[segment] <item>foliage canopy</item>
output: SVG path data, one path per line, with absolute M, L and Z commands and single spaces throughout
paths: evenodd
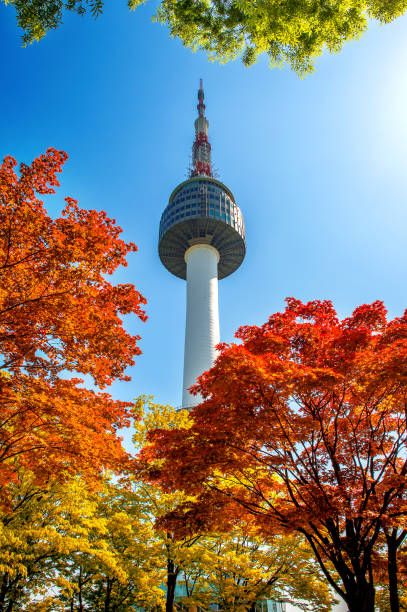
M 275 313 L 262 327 L 246 326 L 237 331 L 241 344 L 222 345 L 220 355 L 212 369 L 201 376 L 194 390 L 202 394 L 204 401 L 190 412 L 194 424 L 186 429 L 152 431 L 141 456 L 151 468 L 151 479 L 170 489 L 178 488 L 196 499 L 167 516 L 167 525 L 181 532 L 232 525 L 237 513 L 248 512 L 264 535 L 277 532 L 300 533 L 306 537 L 330 585 L 344 598 L 351 612 L 374 612 L 375 583 L 387 572 L 392 610 L 398 610 L 397 567 L 403 564 L 399 550 L 407 536 L 407 463 L 405 451 L 407 440 L 406 400 L 407 394 L 407 314 L 388 322 L 382 302 L 359 306 L 350 317 L 340 321 L 330 301 L 305 303 L 289 298 L 285 312 Z
M 331 52 L 340 51 L 346 41 L 358 38 L 366 29 L 370 18 L 384 23 L 389 22 L 402 15 L 407 10 L 407 0 L 187 0 L 161 0 L 155 19 L 167 25 L 172 36 L 180 37 L 183 44 L 195 50 L 202 49 L 209 53 L 210 58 L 223 62 L 241 56 L 246 65 L 252 64 L 260 54 L 267 53 L 273 65 L 287 63 L 300 74 L 312 71 L 314 60 L 326 49 Z M 16 8 L 18 24 L 24 31 L 23 39 L 26 44 L 39 39 L 49 30 L 60 26 L 65 9 L 82 14 L 88 11 L 96 17 L 103 11 L 104 0 L 2 0 L 7 4 L 12 4 Z M 128 0 L 129 7 L 134 10 L 144 0 Z
M 253 608 L 255 602 L 266 597 L 293 602 L 307 612 L 329 612 L 332 596 L 304 538 L 297 535 L 264 538 L 252 520 L 237 517 L 231 533 L 204 532 L 181 538 L 160 524 L 165 515 L 192 499 L 181 492 L 168 493 L 130 474 L 112 478 L 101 474 L 96 484 L 78 476 L 69 476 L 62 481 L 59 474 L 40 486 L 34 473 L 21 465 L 8 487 L 9 505 L 0 509 L 0 610 L 20 609 L 27 612 L 47 612 L 63 610 L 103 610 L 107 612 L 129 612 L 139 607 L 156 612 L 198 606 L 208 610 L 211 604 L 218 603 L 224 609 L 242 612 Z M 149 429 L 162 427 L 168 431 L 181 426 L 188 426 L 189 412 L 154 404 L 151 399 L 139 398 L 135 406 L 135 442 L 139 444 L 146 441 Z
M 0 496 L 0 503 L 9 504 L 9 485 L 17 478 L 21 466 L 31 471 L 40 485 L 58 476 L 62 479 L 69 474 L 78 473 L 97 479 L 100 471 L 107 468 L 121 469 L 127 457 L 117 433 L 118 428 L 129 424 L 130 404 L 115 400 L 101 389 L 118 379 L 127 380 L 125 370 L 139 353 L 138 336 L 132 336 L 124 329 L 122 316 L 132 313 L 144 321 L 144 299 L 132 284 L 112 284 L 108 278 L 119 266 L 126 265 L 126 255 L 137 247 L 120 239 L 121 228 L 103 212 L 82 209 L 69 197 L 60 217 L 51 218 L 39 196 L 52 195 L 59 183 L 57 178 L 67 157 L 64 152 L 51 149 L 28 165 L 22 163 L 18 174 L 15 169 L 16 161 L 8 156 L 0 167 Z M 85 389 L 77 375 L 88 375 L 94 380 L 95 390 Z
M 223 610 L 241 611 L 252 609 L 256 602 L 266 598 L 290 602 L 309 612 L 329 612 L 332 598 L 321 571 L 315 563 L 312 552 L 303 537 L 296 534 L 282 538 L 279 534 L 265 539 L 251 518 L 239 508 L 233 517 L 233 530 L 224 530 L 222 521 L 217 522 L 215 531 L 208 531 L 203 527 L 189 534 L 169 529 L 165 517 L 175 512 L 178 507 L 187 505 L 195 499 L 180 491 L 165 491 L 147 482 L 134 480 L 136 490 L 143 503 L 144 511 L 150 515 L 155 526 L 156 539 L 161 543 L 167 566 L 166 589 L 166 610 L 173 610 L 176 585 L 181 585 L 184 595 L 176 601 L 188 607 L 210 610 L 210 605 L 216 604 Z M 136 419 L 134 442 L 138 448 L 146 444 L 151 432 L 157 430 L 171 432 L 180 428 L 189 429 L 193 423 L 188 410 L 181 410 L 155 403 L 151 397 L 141 396 L 136 400 L 134 412 Z M 160 461 L 151 460 L 147 471 L 136 461 L 141 470 L 135 474 L 139 477 L 148 476 L 150 470 L 159 466 Z

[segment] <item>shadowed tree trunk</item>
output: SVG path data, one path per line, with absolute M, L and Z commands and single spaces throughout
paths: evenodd
M 17 600 L 18 593 L 16 587 L 16 583 L 18 583 L 19 577 L 14 578 L 14 580 L 10 580 L 10 577 L 8 573 L 4 573 L 1 581 L 0 592 L 0 612 L 12 612 L 12 611 Z
M 111 596 L 113 584 L 113 580 L 112 580 L 107 577 L 106 582 L 106 591 L 104 607 L 104 611 L 106 612 L 110 612 Z
M 4 612 L 5 610 L 4 603 L 5 605 L 5 600 L 8 588 L 8 574 L 4 573 L 2 577 L 1 583 L 0 594 L 0 612 Z
M 179 569 L 175 567 L 174 563 L 172 559 L 168 559 L 167 564 L 167 584 L 166 607 L 166 612 L 173 612 L 174 608 L 175 592 L 176 585 Z
M 398 548 L 400 547 L 407 535 L 406 529 L 399 534 L 396 528 L 389 531 L 385 531 L 387 546 L 387 563 L 389 586 L 390 606 L 391 612 L 399 612 L 400 609 L 398 582 L 398 575 L 397 552 Z

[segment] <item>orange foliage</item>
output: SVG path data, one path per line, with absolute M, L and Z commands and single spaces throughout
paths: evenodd
M 351 611 L 373 610 L 374 592 L 373 570 L 383 550 L 381 528 L 405 529 L 407 512 L 406 491 L 407 477 L 406 446 L 407 315 L 388 322 L 383 304 L 379 302 L 357 308 L 351 317 L 340 321 L 331 303 L 316 301 L 307 304 L 288 298 L 285 312 L 274 314 L 263 327 L 241 327 L 237 334 L 242 344 L 221 345 L 221 352 L 213 368 L 202 376 L 195 388 L 205 400 L 190 413 L 195 423 L 190 429 L 151 432 L 149 442 L 139 459 L 151 464 L 151 477 L 167 488 L 180 488 L 197 497 L 169 519 L 172 525 L 184 524 L 192 528 L 229 521 L 228 513 L 237 503 L 254 517 L 259 528 L 267 535 L 278 529 L 298 531 L 306 536 L 331 585 L 344 597 Z
M 116 379 L 127 380 L 125 370 L 139 353 L 138 336 L 131 336 L 123 327 L 121 315 L 133 313 L 142 320 L 146 318 L 142 306 L 146 301 L 132 284 L 113 285 L 106 278 L 126 262 L 127 254 L 136 250 L 134 243 L 126 243 L 120 238 L 121 228 L 103 212 L 82 209 L 69 197 L 60 217 L 51 218 L 38 195 L 53 194 L 59 184 L 57 178 L 67 157 L 66 153 L 51 148 L 28 166 L 21 163 L 19 175 L 15 172 L 16 161 L 8 156 L 0 167 L 0 407 L 0 485 L 6 500 L 6 484 L 17 475 L 20 464 L 34 471 L 39 483 L 53 476 L 78 471 L 94 477 L 103 467 L 114 466 L 127 459 L 115 430 L 128 422 L 128 404 L 114 400 L 107 393 L 84 390 L 76 374 L 91 375 L 96 386 L 102 389 Z

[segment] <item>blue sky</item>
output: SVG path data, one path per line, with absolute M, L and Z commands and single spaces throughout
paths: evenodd
M 392 316 L 400 315 L 405 307 L 406 256 L 407 132 L 407 17 L 386 26 L 373 25 L 361 40 L 347 45 L 341 54 L 319 59 L 315 73 L 302 81 L 288 69 L 269 71 L 266 58 L 248 70 L 238 62 L 221 65 L 208 62 L 204 54 L 191 52 L 169 36 L 165 28 L 150 21 L 154 6 L 149 3 L 130 14 L 124 2 L 108 2 L 103 16 L 96 20 L 67 14 L 63 26 L 29 48 L 22 49 L 12 7 L 0 6 L 0 43 L 3 60 L 0 103 L 0 153 L 27 162 L 51 145 L 69 153 L 58 196 L 49 201 L 51 214 L 57 214 L 65 194 L 77 197 L 83 207 L 105 209 L 125 229 L 125 237 L 136 242 L 140 251 L 131 257 L 128 268 L 117 274 L 117 280 L 135 283 L 148 299 L 149 322 L 127 321 L 129 328 L 142 335 L 142 354 L 132 372 L 133 382 L 113 385 L 114 396 L 128 400 L 141 393 L 154 394 L 158 401 L 180 405 L 185 311 L 185 283 L 165 271 L 157 256 L 157 238 L 160 215 L 174 186 L 185 178 L 192 142 L 198 80 L 204 78 L 213 155 L 220 179 L 232 189 L 246 219 L 247 257 L 240 270 L 220 283 L 221 340 L 229 341 L 240 324 L 262 324 L 271 313 L 282 308 L 285 297 L 332 299 L 343 317 L 359 304 L 383 298 Z

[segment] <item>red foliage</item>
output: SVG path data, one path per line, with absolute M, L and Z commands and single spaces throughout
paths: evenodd
M 127 403 L 114 401 L 108 394 L 82 389 L 77 378 L 68 378 L 69 372 L 90 375 L 100 389 L 117 379 L 126 380 L 125 370 L 140 351 L 137 344 L 138 336 L 132 336 L 123 328 L 121 315 L 133 313 L 142 320 L 146 318 L 142 306 L 146 301 L 131 284 L 112 285 L 107 279 L 119 266 L 126 265 L 126 254 L 136 250 L 134 243 L 126 243 L 120 238 L 121 228 L 103 212 L 80 209 L 73 198 L 66 198 L 66 205 L 60 217 L 52 218 L 37 195 L 53 194 L 59 184 L 57 178 L 67 157 L 66 153 L 50 149 L 28 166 L 21 163 L 19 175 L 15 171 L 16 161 L 8 156 L 0 167 L 0 325 L 1 360 L 0 381 L 1 390 L 0 453 L 0 486 L 4 487 L 17 473 L 20 465 L 30 468 L 41 482 L 50 476 L 79 471 L 94 476 L 105 466 L 116 466 L 127 458 L 115 430 L 127 423 Z
M 382 528 L 403 528 L 407 511 L 406 494 L 406 454 L 407 315 L 388 322 L 383 304 L 379 302 L 357 308 L 350 318 L 340 321 L 331 303 L 316 301 L 305 304 L 291 297 L 284 312 L 274 314 L 263 327 L 241 327 L 237 334 L 242 344 L 221 345 L 221 352 L 213 368 L 202 376 L 194 389 L 204 397 L 203 403 L 191 412 L 194 422 L 191 429 L 180 431 L 158 431 L 150 433 L 150 444 L 141 452 L 143 461 L 164 460 L 160 469 L 155 468 L 154 478 L 167 488 L 181 488 L 198 497 L 194 510 L 190 507 L 185 515 L 197 519 L 197 513 L 202 512 L 203 521 L 208 523 L 208 512 L 204 510 L 213 495 L 236 502 L 255 517 L 258 525 L 267 534 L 278 528 L 299 531 L 307 537 L 332 586 L 345 598 L 352 611 L 372 610 L 374 598 L 373 568 L 380 551 L 379 540 Z M 212 516 L 215 525 L 222 512 L 219 506 Z M 341 579 L 340 583 L 329 568 L 333 566 Z

